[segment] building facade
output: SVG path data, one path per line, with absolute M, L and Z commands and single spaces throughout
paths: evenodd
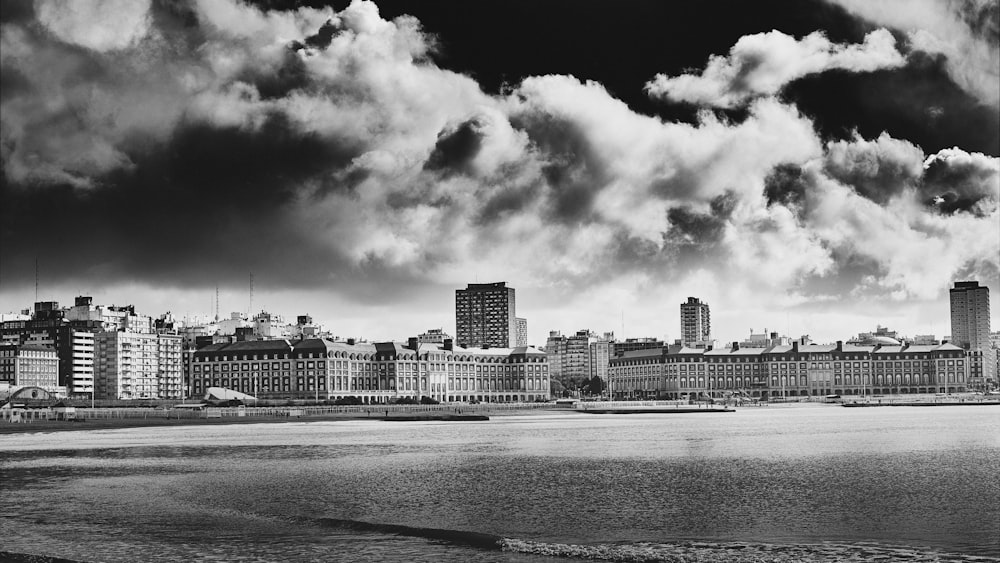
M 39 387 L 51 392 L 64 392 L 64 387 L 59 385 L 59 359 L 57 351 L 49 346 L 33 344 L 17 345 L 8 345 L 0 345 L 0 383 L 5 383 L 13 387 Z
M 419 343 L 443 345 L 448 340 L 454 341 L 453 337 L 443 332 L 443 328 L 437 328 L 435 329 L 431 329 L 417 336 L 417 338 Z
M 102 321 L 92 320 L 69 321 L 54 311 L 46 311 L 40 314 L 36 307 L 36 315 L 31 320 L 16 320 L 0 323 L 0 340 L 3 344 L 24 345 L 28 344 L 47 346 L 55 349 L 59 359 L 58 386 L 65 388 L 67 394 L 78 397 L 90 397 L 94 390 L 95 368 L 95 334 L 102 330 Z
M 686 346 L 693 347 L 700 343 L 708 342 L 711 338 L 711 323 L 709 305 L 694 297 L 688 297 L 687 302 L 680 305 L 681 343 Z
M 611 356 L 620 356 L 629 351 L 644 350 L 656 348 L 662 348 L 665 344 L 663 340 L 659 340 L 652 337 L 642 337 L 638 338 L 628 338 L 623 341 L 614 341 L 611 347 Z
M 183 397 L 183 375 L 182 354 L 183 338 L 178 335 L 173 335 L 116 331 L 105 331 L 96 336 L 96 397 L 102 399 L 179 399 Z
M 705 396 L 719 398 L 735 395 L 754 398 L 797 397 L 807 396 L 966 392 L 969 387 L 970 361 L 964 350 L 951 344 L 929 346 L 915 345 L 885 346 L 815 345 L 796 341 L 789 345 L 779 345 L 766 348 L 743 348 L 736 344 L 729 348 L 707 350 L 673 346 L 657 349 L 631 351 L 610 360 L 609 383 L 613 396 L 620 399 L 679 399 Z
M 293 398 L 338 399 L 353 396 L 368 404 L 384 404 L 403 397 L 418 399 L 425 396 L 444 402 L 466 401 L 509 402 L 543 401 L 549 399 L 549 375 L 544 352 L 531 348 L 455 348 L 450 341 L 442 345 L 420 343 L 415 337 L 405 344 L 393 342 L 373 343 L 336 342 L 324 339 L 251 341 L 209 345 L 191 354 L 190 384 L 192 396 L 201 396 L 210 387 L 225 387 L 260 398 Z
M 996 381 L 996 353 L 990 342 L 990 317 L 989 288 L 981 285 L 976 281 L 955 282 L 954 287 L 949 290 L 951 319 L 952 343 L 969 351 L 978 351 L 982 357 L 978 362 L 984 367 L 977 371 L 976 378 L 972 383 L 980 388 L 989 385 Z
M 517 347 L 528 346 L 528 336 L 527 319 L 518 317 L 515 317 L 515 333 L 514 346 Z
M 505 282 L 482 284 L 469 284 L 466 289 L 456 290 L 456 334 L 458 347 L 510 347 L 516 343 L 517 331 L 515 289 L 507 286 Z

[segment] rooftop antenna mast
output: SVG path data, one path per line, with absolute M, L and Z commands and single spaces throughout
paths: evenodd
M 251 270 L 250 274 L 249 299 L 249 307 L 248 317 L 252 317 L 253 313 L 253 295 L 254 289 L 253 274 Z
M 216 287 L 215 302 L 215 321 L 218 322 L 219 320 L 219 290 L 218 283 Z

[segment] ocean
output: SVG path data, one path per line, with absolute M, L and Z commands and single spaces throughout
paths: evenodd
M 495 417 L 485 422 L 421 422 L 347 421 L 169 427 L 0 435 L 0 553 L 40 555 L 82 562 L 183 561 L 322 561 L 531 562 L 554 561 L 1000 561 L 1000 406 L 899 407 L 848 409 L 833 405 L 790 405 L 739 409 L 734 413 L 596 415 L 553 411 L 536 415 Z

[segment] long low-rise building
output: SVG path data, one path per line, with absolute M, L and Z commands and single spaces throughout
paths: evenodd
M 704 396 L 720 398 L 736 394 L 755 398 L 910 393 L 965 392 L 968 386 L 970 364 L 963 349 L 951 344 L 934 345 L 885 346 L 817 345 L 794 342 L 790 345 L 777 345 L 766 348 L 742 348 L 735 343 L 729 348 L 701 350 L 677 346 L 631 351 L 610 360 L 608 385 L 613 397 L 623 399 L 653 398 L 676 399 Z
M 0 345 L 0 383 L 12 388 L 29 387 L 39 387 L 47 391 L 64 393 L 66 389 L 58 384 L 59 370 L 59 359 L 56 350 L 50 346 L 33 344 L 23 345 Z
M 296 398 L 337 399 L 354 396 L 366 403 L 385 403 L 396 399 L 429 397 L 439 401 L 531 402 L 549 400 L 549 373 L 544 352 L 530 347 L 504 348 L 463 348 L 453 346 L 451 340 L 440 344 L 421 343 L 414 337 L 405 344 L 396 342 L 368 343 L 341 342 L 324 339 L 246 341 L 208 345 L 191 354 L 187 372 L 192 396 L 200 396 L 209 387 L 225 387 L 260 398 Z

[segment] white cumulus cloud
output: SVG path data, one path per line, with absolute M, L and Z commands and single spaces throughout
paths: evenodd
M 650 95 L 693 104 L 727 108 L 740 106 L 755 97 L 777 94 L 789 82 L 808 75 L 835 69 L 863 72 L 902 66 L 906 60 L 896 49 L 894 37 L 887 31 L 881 28 L 866 35 L 863 43 L 854 45 L 833 44 L 822 32 L 813 32 L 800 40 L 776 30 L 741 37 L 726 56 L 712 56 L 701 74 L 685 74 L 672 77 L 660 74 L 647 84 L 646 88 Z

